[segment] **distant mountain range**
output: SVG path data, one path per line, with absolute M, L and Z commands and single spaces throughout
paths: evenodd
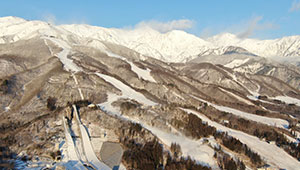
M 199 56 L 214 55 L 221 55 L 231 53 L 244 53 L 256 55 L 263 57 L 296 57 L 300 56 L 300 36 L 298 35 L 269 40 L 248 39 L 242 39 L 233 34 L 227 33 L 223 33 L 209 38 L 203 39 L 183 31 L 174 30 L 163 34 L 150 28 L 142 28 L 131 30 L 99 27 L 87 25 L 78 25 L 74 24 L 70 25 L 52 25 L 46 22 L 38 21 L 29 21 L 15 17 L 4 17 L 0 19 L 0 43 L 10 42 L 14 42 L 21 39 L 29 39 L 35 36 L 48 36 L 59 37 L 64 40 L 75 44 L 93 46 L 91 47 L 102 48 L 101 42 L 107 42 L 121 45 L 136 51 L 146 56 L 150 56 L 163 61 L 170 62 L 186 62 Z

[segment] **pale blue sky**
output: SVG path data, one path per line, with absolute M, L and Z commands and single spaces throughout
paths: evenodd
M 135 0 L 108 0 L 104 1 L 96 0 L 75 1 L 69 0 L 7 0 L 1 2 L 0 9 L 0 16 L 15 16 L 24 18 L 30 20 L 45 20 L 53 21 L 57 24 L 84 23 L 97 26 L 123 28 L 133 28 L 140 22 L 139 26 L 146 25 L 153 27 L 164 32 L 173 29 L 182 29 L 201 37 L 211 36 L 223 32 L 229 32 L 237 34 L 243 37 L 251 37 L 263 39 L 268 38 L 276 38 L 289 35 L 300 35 L 300 0 L 193 0 L 189 1 L 169 0 L 160 1 L 156 0 L 147 1 Z M 166 23 L 170 23 L 173 21 L 171 25 Z

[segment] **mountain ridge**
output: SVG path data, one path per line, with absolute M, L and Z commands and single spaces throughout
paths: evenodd
M 236 47 L 245 49 L 252 54 L 264 57 L 296 57 L 300 56 L 300 35 L 290 36 L 268 40 L 249 39 L 249 38 L 242 39 L 235 35 L 230 33 L 223 33 L 204 39 L 180 30 L 173 30 L 166 33 L 160 33 L 157 31 L 150 28 L 138 28 L 131 30 L 93 26 L 85 24 L 57 25 L 53 25 L 49 23 L 41 21 L 27 21 L 21 18 L 15 17 L 2 17 L 0 20 L 0 26 L 1 30 L 0 35 L 0 43 L 5 43 L 14 42 L 23 39 L 27 39 L 37 35 L 43 36 L 63 36 L 62 39 L 70 41 L 71 38 L 73 44 L 81 44 L 84 39 L 88 41 L 94 40 L 105 41 L 127 47 L 140 53 L 146 56 L 150 56 L 167 62 L 186 62 L 200 56 L 210 55 L 212 52 L 217 55 L 223 55 L 228 47 Z M 56 33 L 59 29 L 60 33 Z

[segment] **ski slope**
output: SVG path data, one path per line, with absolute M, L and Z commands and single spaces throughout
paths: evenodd
M 224 66 L 229 68 L 233 68 L 232 69 L 236 67 L 241 66 L 241 65 L 247 63 L 245 62 L 249 61 L 250 58 L 246 58 L 248 59 L 236 59 L 225 65 Z
M 148 99 L 142 94 L 136 91 L 122 82 L 113 77 L 99 73 L 94 73 L 97 75 L 101 78 L 110 83 L 115 87 L 121 90 L 122 94 L 120 97 L 116 97 L 115 95 L 112 97 L 110 97 L 110 101 L 112 99 L 124 98 L 127 98 L 135 100 L 143 104 L 150 106 L 152 106 L 158 104 Z
M 47 39 L 51 41 L 57 45 L 58 46 L 62 48 L 62 51 L 55 55 L 60 59 L 60 61 L 63 63 L 64 67 L 67 71 L 76 72 L 82 71 L 82 69 L 76 65 L 73 61 L 73 60 L 68 58 L 68 56 L 69 52 L 70 54 L 71 48 L 65 41 L 58 39 L 54 38 L 50 38 L 46 37 L 44 38 Z
M 190 156 L 191 158 L 195 160 L 199 163 L 203 165 L 208 166 L 215 170 L 215 169 L 219 169 L 219 168 L 216 162 L 213 157 L 214 153 L 214 149 L 206 144 L 203 143 L 203 139 L 198 140 L 194 140 L 180 134 L 175 134 L 171 132 L 166 132 L 155 127 L 147 125 L 147 124 L 139 122 L 142 126 L 150 131 L 165 144 L 170 147 L 172 143 L 176 143 L 180 145 L 182 152 L 183 156 L 186 157 Z
M 81 122 L 79 118 L 78 112 L 76 107 L 77 106 L 73 105 L 73 109 L 74 111 L 75 117 L 79 125 L 83 146 L 85 156 L 87 160 L 95 169 L 102 170 L 111 170 L 111 168 L 106 165 L 98 159 L 95 153 L 93 148 L 88 134 L 87 131 Z
M 77 170 L 85 170 L 88 169 L 84 166 L 79 158 L 79 153 L 78 153 L 74 144 L 74 142 L 71 135 L 70 136 L 70 131 L 66 124 L 66 121 L 64 116 L 63 118 L 63 122 L 65 134 L 67 147 L 68 162 L 63 165 L 66 166 L 67 169 L 72 170 L 72 169 Z
M 247 134 L 243 132 L 231 129 L 221 125 L 213 121 L 212 121 L 205 116 L 195 111 L 188 109 L 181 109 L 188 113 L 193 114 L 197 116 L 201 119 L 206 122 L 211 126 L 216 127 L 217 129 L 228 133 L 228 135 L 232 136 L 238 139 L 243 143 L 250 147 L 253 151 L 257 152 L 267 163 L 274 166 L 278 168 L 284 168 L 288 170 L 294 170 L 299 169 L 300 165 L 300 162 L 295 159 L 295 158 L 291 156 L 282 149 L 273 144 L 270 144 L 264 141 L 262 141 L 258 138 Z
M 157 83 L 153 77 L 152 77 L 150 73 L 152 71 L 148 68 L 145 70 L 138 67 L 136 65 L 129 61 L 127 61 L 130 65 L 131 66 L 131 70 L 137 74 L 139 78 L 141 78 L 150 82 Z
M 180 145 L 182 152 L 182 153 L 184 157 L 188 157 L 189 156 L 200 164 L 206 166 L 211 167 L 215 170 L 219 169 L 217 163 L 213 157 L 214 153 L 214 149 L 208 144 L 203 143 L 203 139 L 197 140 L 191 139 L 183 135 L 179 132 L 178 131 L 173 129 L 172 132 L 167 132 L 158 128 L 151 126 L 144 122 L 136 118 L 125 116 L 127 115 L 119 115 L 121 114 L 117 115 L 122 119 L 126 120 L 131 122 L 140 124 L 142 127 L 150 131 L 161 141 L 170 148 L 172 143 L 176 143 Z M 212 137 L 208 138 L 207 138 L 212 146 L 214 146 L 215 142 Z
M 270 97 L 270 99 L 274 99 L 282 101 L 288 104 L 294 104 L 298 106 L 300 106 L 300 100 L 298 99 L 287 96 L 278 96 L 274 97 Z
M 84 100 L 84 97 L 82 91 L 80 87 L 78 87 L 79 85 L 78 81 L 75 75 L 76 74 L 72 74 L 72 76 L 74 80 L 78 90 L 79 94 L 81 98 L 81 100 Z
M 277 118 L 273 118 L 262 116 L 257 115 L 244 112 L 239 110 L 224 106 L 220 106 L 209 102 L 194 96 L 191 96 L 194 98 L 202 102 L 206 103 L 211 106 L 217 109 L 218 110 L 230 113 L 243 118 L 254 121 L 271 126 L 279 127 L 282 128 L 286 128 L 289 126 L 289 122 L 285 120 Z
M 170 147 L 172 142 L 174 142 L 180 145 L 184 156 L 186 157 L 189 156 L 194 159 L 200 164 L 212 167 L 214 169 L 219 169 L 216 162 L 215 162 L 213 158 L 214 150 L 210 147 L 207 145 L 202 143 L 202 140 L 196 140 L 190 139 L 184 136 L 177 132 L 176 133 L 176 134 L 172 132 L 168 133 L 162 130 L 152 126 L 150 126 L 143 122 L 137 119 L 123 115 L 121 115 L 119 110 L 115 107 L 111 105 L 113 101 L 116 101 L 119 97 L 118 95 L 110 93 L 108 93 L 108 97 L 107 102 L 102 103 L 97 105 L 101 107 L 101 109 L 110 114 L 118 116 L 120 119 L 132 122 L 141 124 L 144 128 L 149 130 L 150 131 L 165 144 Z
M 151 76 L 150 72 L 152 71 L 148 68 L 145 70 L 138 67 L 133 63 L 132 62 L 127 60 L 126 58 L 116 54 L 110 52 L 106 52 L 106 53 L 108 56 L 118 58 L 123 60 L 130 64 L 131 68 L 131 70 L 137 74 L 139 78 L 141 78 L 150 82 L 156 83 L 155 79 Z

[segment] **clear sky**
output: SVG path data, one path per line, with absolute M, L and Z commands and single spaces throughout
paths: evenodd
M 107 0 L 103 1 L 99 0 L 38 0 L 2 0 L 0 7 L 0 16 L 15 16 L 30 20 L 43 20 L 60 24 L 82 23 L 105 27 L 128 28 L 134 28 L 140 26 L 150 26 L 162 32 L 165 32 L 174 29 L 181 29 L 201 37 L 205 37 L 224 32 L 230 32 L 238 35 L 242 37 L 249 37 L 262 39 L 271 38 L 276 38 L 289 35 L 300 35 L 300 0 L 189 0 L 157 0 L 145 1 L 139 0 Z

